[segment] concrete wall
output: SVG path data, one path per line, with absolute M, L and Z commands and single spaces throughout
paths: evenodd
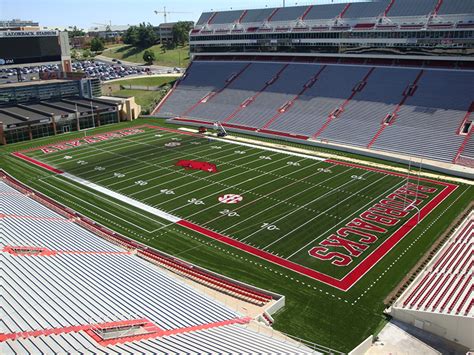
M 422 329 L 474 350 L 474 318 L 470 317 L 449 315 L 396 308 L 392 308 L 390 313 L 394 318 Z

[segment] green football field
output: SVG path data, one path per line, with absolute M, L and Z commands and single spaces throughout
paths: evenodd
M 340 279 L 348 273 L 385 239 L 381 238 L 366 244 L 347 238 L 351 243 L 341 247 L 341 239 L 324 242 L 326 238 L 388 195 L 403 187 L 408 182 L 405 177 L 325 161 L 319 158 L 247 145 L 195 135 L 144 127 L 137 133 L 104 141 L 94 140 L 93 136 L 84 142 L 52 146 L 31 152 L 29 156 L 49 165 L 174 215 L 284 259 Z M 390 235 L 418 211 L 413 208 L 412 213 L 397 211 L 401 215 L 393 226 L 382 226 L 385 230 L 383 235 Z M 322 241 L 331 248 L 325 248 L 334 252 L 340 249 L 345 252 L 325 260 L 325 253 L 310 256 L 309 252 Z M 420 201 L 419 208 L 428 203 L 437 193 L 431 193 Z M 204 164 L 204 170 L 178 164 L 184 161 L 188 164 Z M 423 182 L 423 186 L 439 191 L 434 182 Z M 408 195 L 403 203 L 408 206 L 416 197 Z M 164 225 L 148 231 L 154 233 L 165 227 Z
M 356 345 L 375 330 L 383 319 L 381 312 L 384 298 L 470 199 L 467 186 L 417 178 L 416 173 L 409 177 L 385 171 L 323 159 L 311 154 L 300 154 L 224 140 L 220 140 L 142 125 L 138 122 L 135 133 L 102 140 L 89 132 L 86 143 L 83 135 L 77 134 L 74 143 L 44 142 L 31 150 L 25 144 L 16 150 L 37 161 L 67 174 L 53 174 L 9 156 L 7 165 L 26 183 L 71 207 L 126 235 L 219 272 L 287 295 L 287 308 L 276 316 L 276 327 L 297 336 L 345 351 Z M 203 234 L 156 215 L 156 209 L 209 231 Z M 129 200 L 117 198 L 118 194 L 146 205 L 130 205 Z M 100 130 L 104 132 L 118 129 L 114 127 Z M 232 244 L 220 236 L 240 243 Z

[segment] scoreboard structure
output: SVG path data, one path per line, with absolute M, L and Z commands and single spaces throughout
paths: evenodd
M 71 72 L 71 63 L 68 36 L 67 32 L 51 31 L 0 31 L 0 68 L 17 67 L 50 63 L 61 63 L 61 69 L 66 72 Z

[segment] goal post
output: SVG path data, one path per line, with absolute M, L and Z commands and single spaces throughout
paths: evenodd
M 218 131 L 217 134 L 219 137 L 223 137 L 227 136 L 227 132 L 223 126 L 220 121 L 217 121 L 213 124 L 215 128 Z

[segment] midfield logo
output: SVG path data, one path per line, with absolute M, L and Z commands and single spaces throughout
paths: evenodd
M 243 199 L 244 198 L 240 195 L 236 194 L 226 194 L 224 195 L 219 197 L 218 200 L 219 202 L 227 204 L 235 204 L 241 202 Z

